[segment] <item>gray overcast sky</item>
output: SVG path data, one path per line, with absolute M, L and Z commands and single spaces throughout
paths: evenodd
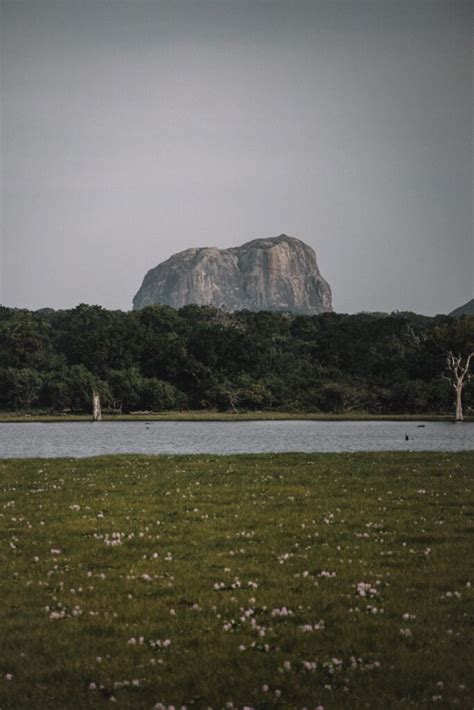
M 192 246 L 234 246 L 254 238 L 288 233 L 315 247 L 322 273 L 332 286 L 335 310 L 344 311 L 407 309 L 429 314 L 448 311 L 474 296 L 473 193 L 472 0 L 171 0 L 1 0 L 1 33 L 2 283 L 1 303 L 22 307 L 71 307 L 83 301 L 128 310 L 146 271 L 174 253 Z

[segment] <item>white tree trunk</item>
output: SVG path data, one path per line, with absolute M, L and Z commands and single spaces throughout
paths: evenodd
M 471 360 L 474 356 L 474 352 L 470 353 L 464 360 L 461 355 L 455 356 L 450 350 L 447 356 L 447 368 L 450 372 L 450 377 L 455 394 L 455 407 L 454 422 L 463 422 L 462 397 L 462 391 L 466 382 L 470 381 L 471 377 L 469 371 Z
M 96 422 L 101 421 L 102 418 L 100 396 L 98 392 L 95 389 L 92 394 L 92 410 L 93 421 Z
M 456 401 L 455 414 L 455 422 L 459 422 L 463 421 L 462 397 L 462 385 L 460 388 L 459 386 L 455 388 Z

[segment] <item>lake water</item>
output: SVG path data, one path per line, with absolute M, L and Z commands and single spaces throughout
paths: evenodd
M 166 422 L 39 423 L 0 423 L 0 458 L 61 457 L 83 457 L 118 453 L 177 454 L 207 453 L 214 454 L 281 452 L 340 452 L 392 450 L 401 451 L 429 451 L 438 450 L 451 451 L 474 450 L 474 423 L 455 424 L 448 422 L 406 422 L 374 421 L 366 422 L 328 421 L 263 421 L 241 422 Z

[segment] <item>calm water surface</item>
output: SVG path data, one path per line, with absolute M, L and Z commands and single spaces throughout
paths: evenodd
M 443 450 L 448 451 L 474 450 L 474 423 L 427 422 L 422 425 L 416 422 L 274 421 L 255 421 L 251 422 L 117 422 L 85 423 L 0 423 L 0 458 L 63 457 L 83 457 L 116 453 L 173 454 L 210 453 L 217 454 L 274 452 L 337 452 L 394 450 L 417 451 Z

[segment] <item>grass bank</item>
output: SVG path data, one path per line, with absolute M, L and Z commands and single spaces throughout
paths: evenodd
M 472 515 L 474 453 L 365 453 L 361 454 L 152 457 L 128 456 L 79 460 L 0 460 L 0 599 L 0 704 L 1 710 L 27 708 L 101 708 L 113 701 L 121 708 L 185 707 L 324 708 L 471 707 L 474 701 L 469 623 L 473 620 Z
M 175 411 L 122 414 L 103 414 L 103 421 L 243 421 L 288 420 L 319 421 L 452 421 L 452 415 L 446 414 L 406 414 L 376 415 L 364 413 L 346 413 L 342 414 L 320 413 L 306 413 L 259 411 L 255 412 L 221 412 L 205 410 L 182 412 Z M 65 414 L 0 412 L 0 423 L 12 422 L 16 423 L 31 422 L 70 422 L 91 421 L 91 414 Z M 466 416 L 465 421 L 474 421 L 474 416 Z

